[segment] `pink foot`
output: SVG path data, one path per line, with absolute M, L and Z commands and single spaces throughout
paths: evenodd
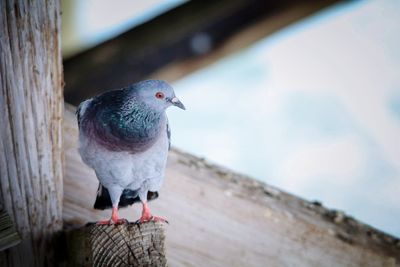
M 141 218 L 136 222 L 138 223 L 142 223 L 152 221 L 157 222 L 168 223 L 168 221 L 162 217 L 152 216 L 149 209 L 147 205 L 147 203 L 143 203 L 143 207 L 142 214 Z
M 123 224 L 128 223 L 128 220 L 123 218 L 119 219 L 118 219 L 114 221 L 113 219 L 108 220 L 104 220 L 96 222 L 97 225 L 119 225 Z
M 100 225 L 119 225 L 123 224 L 128 223 L 128 220 L 123 218 L 118 218 L 118 209 L 115 207 L 113 207 L 112 210 L 112 214 L 110 220 L 107 220 L 99 221 L 95 224 Z
M 151 221 L 158 222 L 166 223 L 169 224 L 169 222 L 164 218 L 156 216 L 152 216 L 150 215 L 149 217 L 145 216 L 146 217 L 142 216 L 137 222 L 139 223 L 143 223 Z

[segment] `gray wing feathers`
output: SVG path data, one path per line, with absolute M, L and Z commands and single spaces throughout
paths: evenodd
M 169 144 L 168 149 L 169 150 L 170 150 L 171 144 L 171 130 L 169 126 L 168 117 L 167 120 L 167 128 L 166 126 L 167 130 L 168 144 Z

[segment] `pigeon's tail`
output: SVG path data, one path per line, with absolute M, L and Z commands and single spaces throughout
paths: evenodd
M 110 196 L 108 190 L 100 184 L 99 185 L 97 196 L 94 204 L 94 208 L 97 209 L 101 210 L 108 209 L 112 208 L 112 204 Z M 136 190 L 124 189 L 120 198 L 118 208 L 121 208 L 126 207 L 140 201 L 140 199 L 138 195 L 139 191 L 140 190 Z M 158 192 L 153 192 L 149 191 L 147 195 L 147 200 L 149 201 L 158 198 Z

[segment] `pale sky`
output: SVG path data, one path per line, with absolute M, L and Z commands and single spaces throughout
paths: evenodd
M 169 113 L 173 131 L 173 144 L 184 150 L 194 153 L 310 200 L 320 200 L 328 207 L 342 210 L 371 225 L 400 237 L 400 98 L 400 1 L 381 0 L 360 2 L 338 5 L 286 28 L 242 51 L 178 81 L 174 84 L 177 92 L 187 107 L 186 113 L 172 110 Z

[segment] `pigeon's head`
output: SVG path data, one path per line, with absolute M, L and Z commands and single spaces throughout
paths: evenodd
M 146 80 L 133 85 L 138 96 L 142 101 L 153 109 L 157 110 L 162 111 L 169 107 L 173 105 L 185 110 L 185 107 L 175 95 L 173 88 L 169 84 L 164 81 L 160 80 Z

